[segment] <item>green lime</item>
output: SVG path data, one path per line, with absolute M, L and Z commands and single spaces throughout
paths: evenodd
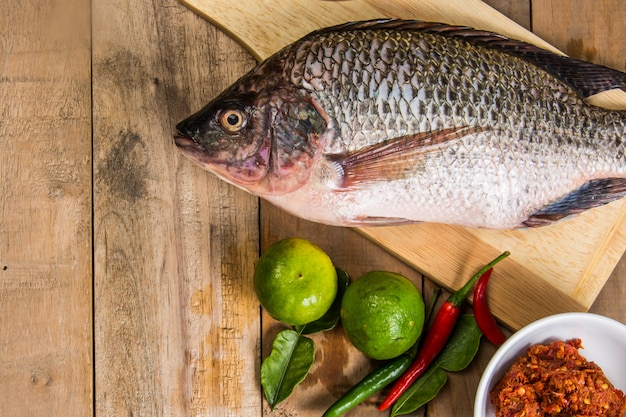
M 348 286 L 343 298 L 341 309 L 341 318 L 344 329 L 349 339 L 355 347 L 371 358 L 380 360 L 393 358 L 405 352 L 416 343 L 423 329 L 425 312 L 423 298 L 413 283 L 402 275 L 381 271 L 373 271 L 365 274 Z
M 299 238 L 287 238 L 272 245 L 258 260 L 254 273 L 254 289 L 263 308 L 275 319 L 289 325 L 300 325 L 307 324 L 321 318 L 330 307 L 336 296 L 338 287 L 336 270 L 329 256 L 319 247 L 307 240 Z

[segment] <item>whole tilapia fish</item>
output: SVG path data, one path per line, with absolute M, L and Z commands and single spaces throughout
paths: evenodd
M 626 86 L 626 74 L 586 62 L 559 56 L 531 45 L 494 34 L 465 27 L 416 21 L 379 20 L 350 23 L 313 32 L 267 59 L 197 113 L 177 125 L 176 144 L 191 160 L 227 181 L 265 199 L 295 215 L 318 222 L 348 226 L 377 225 L 413 222 L 433 222 L 502 229 L 542 225 L 614 200 L 626 195 L 626 111 L 609 111 L 586 104 L 583 99 L 598 92 Z

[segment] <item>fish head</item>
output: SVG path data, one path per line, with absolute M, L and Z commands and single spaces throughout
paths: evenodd
M 176 125 L 175 143 L 182 152 L 197 165 L 216 174 L 221 178 L 238 185 L 253 183 L 264 177 L 267 173 L 269 158 L 269 145 L 263 118 L 259 110 L 253 106 L 253 97 L 241 95 L 215 100 L 196 113 Z
M 242 92 L 235 89 L 228 90 L 198 112 L 176 125 L 175 143 L 182 152 L 196 164 L 226 181 L 257 195 L 279 195 L 293 191 L 304 185 L 310 177 L 312 168 L 321 151 L 327 125 L 323 113 L 310 97 L 290 89 L 278 88 L 270 91 Z

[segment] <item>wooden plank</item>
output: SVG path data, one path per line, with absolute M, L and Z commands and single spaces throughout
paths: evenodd
M 138 2 L 94 0 L 93 5 L 94 188 L 96 415 L 119 416 L 225 416 L 260 415 L 261 397 L 258 380 L 260 318 L 251 285 L 253 263 L 258 254 L 258 201 L 197 169 L 174 148 L 173 137 L 175 123 L 234 79 L 227 74 L 241 73 L 254 63 L 244 52 L 231 54 L 227 71 L 207 74 L 206 68 L 220 66 L 232 42 L 175 1 Z
M 571 56 L 608 66 L 621 71 L 626 71 L 626 42 L 624 36 L 626 25 L 626 9 L 622 0 L 581 0 L 577 1 L 565 0 L 533 0 L 532 16 L 533 24 L 533 31 L 539 36 L 545 39 L 549 39 L 552 44 Z
M 623 284 L 626 279 L 626 257 L 623 257 L 617 265 L 611 276 L 590 309 L 590 312 L 606 316 L 626 324 L 626 309 L 624 301 L 626 298 L 626 285 Z
M 4 1 L 0 18 L 0 143 L 2 147 L 0 154 L 0 416 L 90 416 L 92 409 L 91 249 L 91 142 L 89 1 Z
M 483 2 L 509 18 L 527 30 L 531 30 L 531 19 L 530 6 L 531 2 L 526 0 L 516 0 L 512 1 L 506 0 L 483 0 Z

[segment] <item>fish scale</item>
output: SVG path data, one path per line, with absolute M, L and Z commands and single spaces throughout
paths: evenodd
M 292 74 L 302 74 L 302 79 L 292 75 L 292 80 L 295 84 L 306 83 L 316 87 L 318 98 L 324 107 L 339 109 L 334 115 L 338 125 L 343 127 L 341 136 L 350 141 L 355 130 L 367 130 L 377 132 L 369 137 L 370 142 L 377 142 L 399 135 L 444 128 L 453 125 L 471 125 L 485 119 L 484 125 L 493 120 L 495 114 L 502 113 L 489 106 L 490 96 L 504 90 L 501 85 L 496 92 L 491 84 L 473 85 L 474 91 L 480 91 L 484 88 L 485 93 L 479 98 L 470 98 L 470 102 L 482 104 L 480 106 L 468 107 L 462 96 L 454 101 L 455 94 L 452 90 L 461 71 L 453 72 L 448 64 L 439 65 L 431 58 L 442 56 L 446 45 L 440 45 L 441 52 L 428 51 L 434 47 L 428 46 L 428 50 L 416 55 L 416 62 L 409 66 L 405 59 L 406 55 L 400 55 L 395 62 L 390 61 L 380 65 L 381 60 L 375 61 L 380 54 L 361 54 L 362 58 L 354 68 L 355 73 L 360 71 L 370 75 L 361 77 L 366 86 L 370 78 L 368 97 L 375 100 L 376 106 L 368 106 L 368 121 L 373 125 L 355 126 L 350 120 L 358 120 L 363 108 L 355 109 L 355 100 L 351 97 L 364 95 L 357 92 L 363 89 L 362 85 L 353 83 L 350 76 L 351 68 L 341 77 L 324 78 L 315 76 L 314 72 L 299 69 L 295 64 Z M 306 63 L 314 65 L 309 57 L 323 56 L 322 60 L 334 56 L 342 56 L 329 47 L 323 49 L 324 39 L 310 45 L 302 44 L 301 48 L 310 50 Z M 406 86 L 409 94 L 404 93 L 399 97 L 388 97 L 388 84 Z M 358 37 L 358 46 L 366 50 L 375 50 L 380 47 L 373 37 L 371 46 L 364 42 L 362 37 Z M 433 39 L 420 39 L 409 41 L 409 49 L 415 49 L 416 44 L 427 45 L 434 43 Z M 464 76 L 465 84 L 480 82 L 481 77 L 470 73 Z M 340 45 L 343 50 L 347 41 L 341 35 L 339 40 L 334 42 L 327 40 L 328 45 Z M 405 109 L 411 111 L 410 115 L 404 116 L 400 106 L 403 101 L 412 103 Z M 344 63 L 338 61 L 333 61 L 334 68 L 327 62 L 328 71 L 332 73 Z M 408 128 L 407 119 L 418 121 L 419 130 Z M 406 71 L 399 71 L 397 67 L 405 67 L 421 69 L 410 74 Z M 388 124 L 390 115 L 402 128 L 396 129 Z M 324 92 L 342 90 L 342 95 L 328 95 Z M 459 114 L 463 117 L 454 117 L 445 122 L 444 117 Z M 376 36 L 387 37 L 389 33 L 372 33 Z M 354 149 L 364 145 L 357 143 L 349 143 Z M 492 65 L 504 65 L 500 60 L 496 60 Z M 437 77 L 437 71 L 441 66 L 444 67 Z M 418 34 L 423 36 L 432 38 L 431 34 Z M 500 100 L 507 103 L 512 99 Z M 409 84 L 405 78 L 412 79 Z M 380 108 L 384 104 L 389 108 Z M 532 75 L 525 77 L 532 80 Z M 483 75 L 482 81 L 488 77 Z
M 477 227 L 508 228 L 545 225 L 564 217 L 621 198 L 626 192 L 625 132 L 626 112 L 604 110 L 584 103 L 585 94 L 626 85 L 626 73 L 560 56 L 496 34 L 468 28 L 416 21 L 382 20 L 347 24 L 316 31 L 278 52 L 246 75 L 208 105 L 178 125 L 177 146 L 197 164 L 237 186 L 262 197 L 296 215 L 319 222 L 348 226 L 430 221 Z M 235 114 L 238 126 L 227 126 L 226 114 Z M 225 142 L 233 149 L 229 155 L 223 151 Z

